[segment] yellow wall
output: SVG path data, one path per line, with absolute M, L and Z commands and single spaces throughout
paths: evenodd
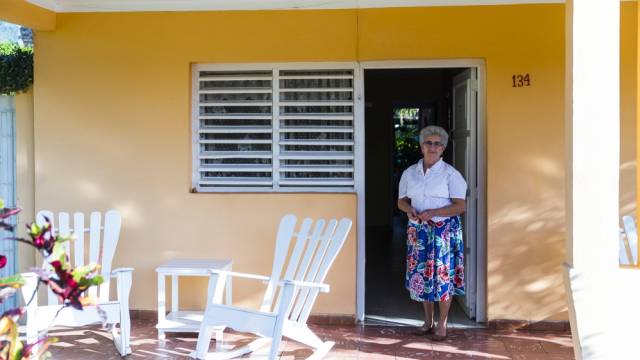
M 18 236 L 26 237 L 25 225 L 34 221 L 34 203 L 35 199 L 34 188 L 34 143 L 33 90 L 28 91 L 15 96 L 16 117 L 16 204 L 23 209 L 18 217 L 18 225 L 17 223 Z M 18 248 L 18 263 L 20 272 L 29 271 L 36 263 L 35 252 L 32 248 L 22 244 L 17 244 Z
M 301 215 L 348 216 L 356 219 L 356 196 L 352 194 L 189 194 L 191 171 L 190 116 L 190 63 L 205 62 L 351 61 L 414 59 L 481 58 L 486 61 L 488 212 L 488 314 L 490 319 L 567 319 L 561 265 L 565 258 L 564 235 L 563 98 L 564 84 L 564 9 L 562 5 L 524 5 L 468 7 L 311 11 L 167 13 L 58 14 L 56 31 L 37 33 L 35 105 L 36 207 L 57 210 L 88 210 L 114 207 L 124 211 L 125 221 L 115 265 L 135 267 L 132 308 L 155 309 L 155 266 L 172 257 L 233 257 L 235 270 L 267 273 L 271 262 L 272 238 L 279 217 L 289 210 Z M 331 294 L 320 297 L 315 313 L 353 314 L 355 310 L 355 279 L 356 239 L 354 231 L 330 274 Z M 202 303 L 204 283 L 184 285 L 193 295 L 182 302 L 194 307 Z M 255 302 L 256 294 L 239 282 L 234 295 L 238 301 Z M 532 87 L 511 88 L 512 74 L 530 73 Z
M 622 2 L 621 7 L 621 60 L 620 64 L 621 68 L 620 86 L 621 116 L 620 130 L 621 134 L 620 173 L 620 218 L 624 215 L 635 215 L 637 208 L 637 153 L 637 148 L 636 144 L 637 134 L 636 108 L 637 74 L 637 3 Z
M 36 207 L 70 211 L 119 208 L 124 214 L 123 230 L 114 266 L 135 266 L 132 309 L 156 309 L 156 267 L 171 258 L 234 258 L 234 270 L 268 274 L 271 266 L 275 233 L 279 219 L 289 211 L 301 216 L 348 217 L 356 219 L 356 196 L 352 194 L 191 194 L 190 63 L 195 62 L 228 61 L 347 59 L 355 55 L 355 39 L 341 37 L 342 32 L 353 33 L 353 12 L 329 12 L 333 26 L 327 30 L 317 13 L 300 13 L 300 18 L 284 17 L 283 13 L 187 14 L 60 14 L 57 32 L 38 32 L 36 48 L 36 120 Z M 329 296 L 322 295 L 314 311 L 320 313 L 354 314 L 355 310 L 355 261 L 356 236 L 353 229 L 327 280 L 333 286 Z M 180 302 L 187 307 L 201 306 L 205 297 L 206 282 L 190 287 L 189 295 Z M 249 287 L 239 281 L 235 285 L 234 302 L 256 300 L 256 286 Z M 298 32 L 300 23 L 305 23 L 309 33 Z
M 0 20 L 5 21 L 39 30 L 54 30 L 56 25 L 56 13 L 53 12 L 29 3 L 24 0 L 2 0 L 0 3 Z
M 382 11 L 364 10 L 360 19 L 360 32 L 367 35 L 360 44 L 359 55 L 364 59 L 400 58 L 405 59 L 436 58 L 484 58 L 486 62 L 487 141 L 488 285 L 488 319 L 566 319 L 566 302 L 562 282 L 561 264 L 564 260 L 563 119 L 564 10 L 562 5 L 498 6 L 497 7 L 404 9 Z M 512 88 L 511 75 L 521 73 L 530 73 L 532 87 Z

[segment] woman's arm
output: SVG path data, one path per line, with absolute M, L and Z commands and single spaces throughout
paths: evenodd
M 397 202 L 398 208 L 406 213 L 409 218 L 410 219 L 414 221 L 418 221 L 418 213 L 416 209 L 411 206 L 410 200 L 407 196 L 403 198 L 399 198 Z
M 465 212 L 466 208 L 466 201 L 463 199 L 459 199 L 451 198 L 452 204 L 441 208 L 427 210 L 423 212 L 418 215 L 419 218 L 424 221 L 428 221 L 434 217 L 448 217 L 460 215 Z

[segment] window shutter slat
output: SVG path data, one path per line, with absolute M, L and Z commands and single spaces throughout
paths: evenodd
M 247 151 L 241 152 L 233 151 L 229 152 L 221 151 L 214 152 L 204 152 L 198 157 L 201 159 L 264 159 L 271 159 L 272 155 L 272 152 L 254 151 Z
M 353 88 L 285 88 L 280 90 L 281 93 L 292 92 L 353 92 Z
M 350 160 L 352 161 L 354 157 L 352 152 L 344 151 L 322 152 L 298 151 L 290 151 L 281 153 L 280 158 L 282 160 L 315 160 L 316 162 L 321 161 L 324 159 L 329 160 Z M 315 164 L 312 162 L 307 166 L 312 166 Z M 299 166 L 303 166 L 306 164 L 302 164 Z
M 353 121 L 353 115 L 347 115 L 313 114 L 299 115 L 280 115 L 279 118 L 281 120 L 313 120 L 334 121 Z
M 216 126 L 214 127 L 204 127 L 199 129 L 199 133 L 236 133 L 240 131 L 244 133 L 272 133 L 272 127 L 261 127 L 239 126 Z

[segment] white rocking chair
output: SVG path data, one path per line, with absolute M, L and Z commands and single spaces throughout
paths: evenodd
M 130 342 L 130 331 L 129 296 L 132 280 L 132 268 L 111 269 L 112 262 L 119 237 L 121 225 L 121 217 L 118 212 L 112 210 L 105 213 L 103 228 L 101 224 L 101 212 L 91 212 L 89 229 L 85 229 L 84 213 L 73 213 L 73 227 L 71 226 L 69 213 L 60 212 L 56 224 L 54 220 L 54 214 L 49 211 L 40 211 L 35 219 L 38 224 L 43 224 L 46 216 L 51 222 L 54 233 L 67 236 L 73 233 L 75 239 L 70 243 L 66 243 L 69 259 L 73 267 L 81 266 L 91 262 L 101 264 L 101 271 L 104 281 L 98 288 L 94 287 L 89 289 L 89 293 L 97 298 L 100 309 L 106 313 L 106 323 L 110 325 L 114 343 L 121 356 L 125 356 L 131 353 Z M 59 325 L 68 326 L 80 326 L 103 322 L 96 306 L 85 306 L 82 311 L 67 306 L 55 316 L 60 309 L 61 305 L 54 293 L 48 290 L 48 305 L 37 305 L 37 295 L 26 308 L 26 335 L 28 343 L 33 343 L 39 337 L 39 333 L 51 326 Z M 22 274 L 28 282 L 22 289 L 22 293 L 25 303 L 29 302 L 36 288 L 38 279 L 35 273 Z M 116 278 L 117 300 L 112 301 L 109 297 L 110 278 Z M 85 263 L 85 232 L 89 232 L 89 261 Z M 116 326 L 119 322 L 120 326 L 119 332 Z M 73 251 L 70 250 L 73 243 Z
M 352 224 L 351 219 L 331 220 L 327 223 L 321 219 L 314 224 L 311 218 L 304 219 L 297 233 L 294 232 L 297 218 L 293 215 L 286 215 L 281 220 L 278 231 L 271 277 L 218 270 L 211 270 L 208 291 L 208 300 L 195 351 L 192 356 L 201 359 L 227 359 L 240 356 L 253 351 L 265 345 L 271 340 L 269 359 L 273 360 L 277 355 L 282 335 L 313 348 L 315 353 L 309 358 L 322 358 L 333 346 L 334 342 L 324 342 L 309 329 L 306 323 L 319 292 L 329 292 L 329 286 L 323 283 L 330 267 L 344 243 Z M 229 276 L 259 280 L 267 283 L 266 290 L 259 311 L 220 304 L 226 280 Z M 212 333 L 220 329 L 219 326 L 229 327 L 242 332 L 252 332 L 260 337 L 244 347 L 224 352 L 208 352 Z M 286 272 L 282 274 L 291 241 L 295 235 L 297 240 L 289 258 Z M 277 301 L 273 301 L 278 290 Z

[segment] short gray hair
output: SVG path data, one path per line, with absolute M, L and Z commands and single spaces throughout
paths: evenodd
M 439 136 L 444 147 L 446 148 L 448 141 L 449 136 L 445 129 L 439 126 L 433 125 L 425 127 L 421 130 L 419 135 L 420 137 L 420 143 L 422 146 L 427 136 Z

